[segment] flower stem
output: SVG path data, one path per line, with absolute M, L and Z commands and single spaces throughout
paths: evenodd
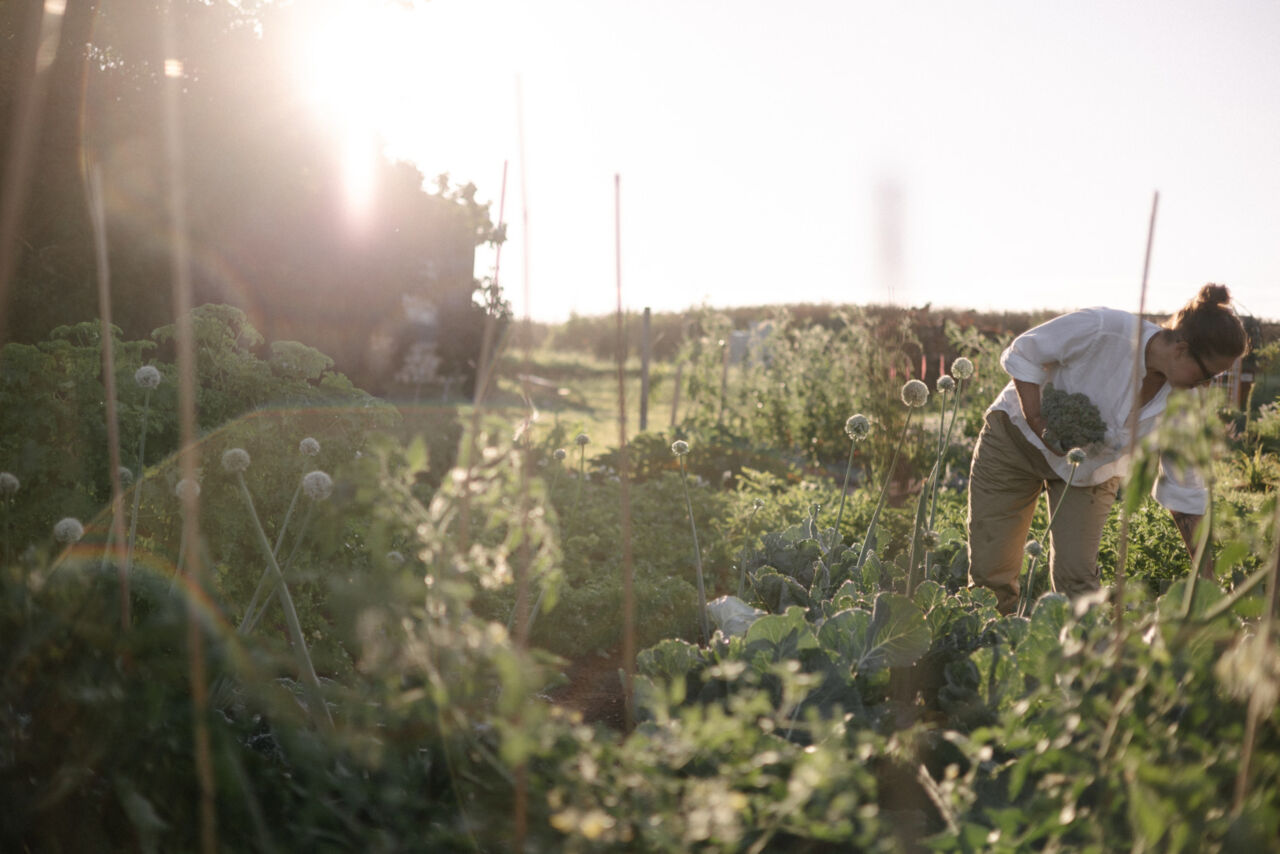
M 282 572 L 255 510 L 252 498 L 242 473 L 237 472 L 236 476 L 239 488 L 248 510 L 259 545 L 263 552 L 275 577 L 288 628 L 303 681 L 312 699 L 314 716 L 332 728 L 333 722 L 328 710 L 305 640 L 297 613 Z
M 841 493 L 841 497 L 838 511 L 832 543 L 830 545 L 830 549 L 834 549 L 837 543 L 841 542 L 841 536 L 840 532 L 847 491 L 851 474 L 852 465 L 857 444 L 856 440 L 851 440 L 850 451 Z
M 866 535 L 864 539 L 855 572 L 861 571 L 873 546 L 873 539 L 879 516 L 886 500 L 889 485 L 901 449 L 907 434 L 913 410 L 908 409 L 901 434 L 888 467 L 885 472 L 884 481 L 878 501 L 873 513 Z
M 136 540 L 136 533 L 145 469 L 145 449 L 149 409 L 150 389 L 144 391 L 144 402 L 141 423 L 141 433 L 139 443 L 138 467 L 135 479 L 131 518 L 125 559 L 124 576 L 128 576 L 131 570 L 132 559 Z
M 687 482 L 687 474 L 683 456 L 680 456 L 680 463 L 682 482 L 693 538 L 700 610 L 700 625 L 702 630 L 704 642 L 709 642 L 710 634 L 707 613 L 707 605 L 702 564 L 691 500 Z
M 1038 541 L 1042 552 L 1056 516 L 1067 499 L 1069 492 L 1078 464 L 1073 464 L 1063 491 L 1062 497 L 1057 506 L 1050 515 L 1044 532 Z M 1017 612 L 1017 616 L 1025 616 L 1030 609 L 1031 599 L 1031 592 L 1034 581 L 1034 573 L 1037 557 L 1033 557 L 1028 569 L 1026 585 L 1020 593 L 1020 604 Z

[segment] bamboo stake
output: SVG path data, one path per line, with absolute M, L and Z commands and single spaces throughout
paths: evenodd
M 112 497 L 112 514 L 109 538 L 119 545 L 125 541 L 122 511 L 124 497 L 120 472 L 121 460 L 117 405 L 110 291 L 110 277 L 105 208 L 102 193 L 102 177 L 100 165 L 94 164 L 90 169 L 86 185 L 95 250 L 101 331 L 102 365 L 105 400 L 107 438 Z M 128 560 L 119 566 L 122 630 L 127 630 L 131 624 Z M 136 494 L 140 496 L 142 473 L 140 469 L 135 480 Z
M 623 654 L 625 721 L 626 732 L 634 727 L 633 699 L 635 643 L 635 612 L 631 533 L 628 454 L 626 423 L 625 362 L 626 357 L 623 318 L 621 250 L 620 192 L 620 175 L 614 175 L 615 202 L 615 237 L 617 320 L 616 333 L 618 392 L 619 454 L 619 472 L 622 532 L 623 582 Z M 648 326 L 649 309 L 645 309 L 645 366 L 647 371 Z M 642 414 L 648 400 L 642 399 Z
M 1149 271 L 1159 197 L 1157 190 L 1153 195 L 1142 275 L 1139 305 L 1135 332 L 1133 365 L 1131 373 L 1133 392 L 1132 405 L 1126 421 L 1128 435 L 1127 458 L 1132 461 L 1137 445 L 1137 429 L 1142 402 L 1141 397 L 1143 353 L 1143 318 L 1145 310 Z M 1117 626 L 1117 640 L 1122 636 L 1124 600 L 1125 570 L 1128 540 L 1129 516 L 1126 507 L 1122 504 L 1113 597 Z
M 163 89 L 166 175 L 168 184 L 169 232 L 171 275 L 175 315 L 175 338 L 179 385 L 180 477 L 195 484 L 199 462 L 196 441 L 196 376 L 192 321 L 192 294 L 184 187 L 184 169 L 179 112 L 180 76 L 168 73 L 168 63 Z M 200 544 L 198 502 L 193 488 L 183 494 L 183 539 L 191 546 L 190 591 L 187 601 L 187 650 L 193 710 L 193 735 L 199 792 L 200 840 L 202 854 L 215 854 L 217 847 L 215 793 L 210 740 L 208 728 L 209 691 L 204 642 L 200 626 L 199 603 L 205 570 Z M 173 0 L 162 11 L 162 41 L 163 57 L 177 57 Z M 142 475 L 140 471 L 134 481 L 140 489 Z

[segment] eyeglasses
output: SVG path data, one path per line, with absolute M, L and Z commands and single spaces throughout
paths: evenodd
M 1220 377 L 1223 374 L 1215 374 L 1211 372 L 1199 355 L 1194 350 L 1188 349 L 1187 351 L 1195 361 L 1203 374 L 1203 379 L 1193 385 L 1198 386 L 1207 386 Z

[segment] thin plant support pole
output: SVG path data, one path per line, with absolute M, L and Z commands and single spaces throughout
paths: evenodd
M 670 427 L 673 431 L 677 424 L 682 381 L 683 366 L 683 362 L 677 359 L 673 383 L 673 393 L 670 417 Z
M 1158 208 L 1159 191 L 1153 195 L 1142 275 L 1138 313 L 1135 331 L 1133 366 L 1131 374 L 1133 393 L 1132 405 L 1126 420 L 1126 428 L 1128 435 L 1127 458 L 1132 461 L 1137 442 L 1137 430 L 1141 405 L 1141 366 L 1143 362 L 1143 324 L 1151 256 Z M 1117 617 L 1117 639 L 1122 631 L 1123 621 L 1125 574 L 1125 564 L 1127 556 L 1129 517 L 1126 507 L 1122 505 L 1115 575 L 1114 604 Z
M 303 683 L 311 696 L 314 717 L 320 721 L 326 722 L 331 730 L 333 726 L 305 640 L 299 619 L 281 569 L 271 549 L 271 545 L 255 512 L 253 501 L 242 472 L 236 472 L 237 483 L 252 522 L 252 529 L 275 577 L 289 632 Z
M 701 557 L 692 507 L 687 481 L 687 472 L 683 455 L 679 459 L 683 486 L 693 539 L 695 556 L 696 575 L 700 609 L 700 625 L 702 630 L 704 642 L 709 642 L 710 636 L 704 578 Z
M 650 388 L 650 367 L 652 351 L 651 340 L 651 307 L 645 307 L 643 313 L 641 347 L 641 383 L 639 421 L 638 428 L 640 433 L 647 431 Z
M 531 325 L 528 321 L 530 300 L 530 268 L 528 176 L 527 152 L 525 141 L 523 78 L 516 75 L 516 101 L 517 137 L 520 166 L 522 247 L 522 286 L 526 321 L 525 332 L 528 340 Z M 519 853 L 525 850 L 528 831 L 528 789 L 527 766 L 522 760 L 515 769 L 513 816 L 513 849 Z M 527 582 L 523 575 L 518 581 L 516 605 L 517 618 L 516 635 L 523 648 L 527 630 L 527 621 L 525 613 L 527 591 L 525 586 Z M 524 491 L 527 455 L 521 458 L 522 512 L 522 523 L 527 526 L 528 520 L 527 498 Z M 520 726 L 520 711 L 517 711 L 515 725 Z M 521 544 L 527 543 L 527 527 Z
M 121 459 L 117 404 L 110 290 L 110 274 L 105 211 L 102 195 L 101 167 L 94 163 L 87 176 L 86 188 L 95 249 L 95 260 L 101 333 L 102 363 L 108 452 L 112 498 L 112 513 L 106 553 L 110 553 L 113 542 L 117 544 L 124 541 L 122 509 L 123 503 L 123 489 L 120 473 Z M 127 630 L 130 624 L 131 603 L 127 560 L 119 569 L 122 629 Z
M 616 295 L 617 299 L 616 328 L 619 447 L 619 479 L 621 511 L 623 587 L 623 656 L 624 708 L 626 732 L 634 727 L 634 681 L 635 633 L 634 569 L 632 563 L 632 540 L 629 480 L 629 451 L 627 443 L 625 377 L 626 343 L 624 332 L 622 289 L 620 192 L 620 174 L 614 174 L 615 202 L 615 223 Z M 641 414 L 642 422 L 646 419 L 648 352 L 649 308 L 645 308 L 644 320 L 644 356 L 642 372 L 642 393 Z
M 860 572 L 864 565 L 871 547 L 871 542 L 879 516 L 885 502 L 889 485 L 902 445 L 905 440 L 913 411 L 909 407 L 903 430 L 885 474 L 884 481 L 878 501 L 873 513 L 861 550 L 856 568 L 856 572 Z
M 180 62 L 168 58 L 178 56 L 172 0 L 165 5 L 162 17 L 162 45 L 165 73 L 163 89 L 166 175 L 167 180 L 171 274 L 175 313 L 176 360 L 179 377 L 179 466 L 181 478 L 196 483 L 199 463 L 196 441 L 196 371 L 192 316 L 192 293 L 186 213 L 185 183 L 179 107 L 182 82 Z M 200 846 L 203 854 L 215 854 L 217 848 L 215 790 L 208 723 L 209 691 L 204 641 L 200 626 L 199 604 L 205 569 L 200 548 L 193 548 L 189 578 L 192 592 L 187 597 L 187 642 L 189 681 L 191 688 L 195 763 L 199 786 Z M 193 488 L 183 496 L 184 539 L 193 545 L 200 543 L 198 501 Z M 135 474 L 135 484 L 140 488 L 142 471 Z

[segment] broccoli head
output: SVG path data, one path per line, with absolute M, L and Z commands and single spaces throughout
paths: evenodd
M 1042 393 L 1041 412 L 1047 423 L 1044 439 L 1046 446 L 1063 453 L 1074 447 L 1086 448 L 1104 440 L 1106 435 L 1106 426 L 1096 405 L 1084 393 L 1068 393 L 1046 385 Z

